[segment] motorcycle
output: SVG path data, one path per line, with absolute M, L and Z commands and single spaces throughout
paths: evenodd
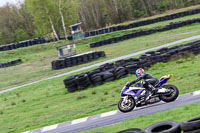
M 150 90 L 144 88 L 143 84 L 144 85 L 146 81 L 144 80 L 138 83 L 133 86 L 128 87 L 126 86 L 129 82 L 122 88 L 121 95 L 122 97 L 118 103 L 118 109 L 122 112 L 128 112 L 132 111 L 135 107 L 139 107 L 144 106 L 148 104 L 151 104 L 156 103 L 161 101 L 161 100 L 165 102 L 171 102 L 177 99 L 178 95 L 179 95 L 179 91 L 177 87 L 173 85 L 163 85 L 168 82 L 167 81 L 173 77 L 173 74 L 169 74 L 160 78 L 159 83 L 154 87 L 158 90 L 154 93 L 156 94 L 148 95 L 151 94 Z

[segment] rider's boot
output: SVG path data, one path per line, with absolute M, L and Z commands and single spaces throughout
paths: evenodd
M 153 94 L 151 91 L 148 91 L 146 97 L 145 101 L 149 100 Z

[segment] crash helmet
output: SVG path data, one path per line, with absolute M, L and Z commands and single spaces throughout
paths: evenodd
M 139 77 L 143 72 L 144 74 L 144 70 L 141 68 L 140 68 L 136 70 L 136 76 Z

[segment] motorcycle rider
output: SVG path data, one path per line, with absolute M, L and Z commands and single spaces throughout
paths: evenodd
M 150 96 L 154 94 L 157 90 L 155 87 L 155 85 L 158 85 L 159 81 L 158 79 L 147 73 L 146 74 L 142 68 L 140 68 L 136 70 L 136 73 L 137 79 L 127 84 L 126 86 L 129 87 L 133 84 L 134 84 L 139 81 L 143 79 L 144 83 L 143 82 L 144 87 L 150 91 L 151 93 L 151 95 L 150 93 L 147 99 L 149 99 Z

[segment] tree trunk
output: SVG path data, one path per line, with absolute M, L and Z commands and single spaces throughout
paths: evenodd
M 59 11 L 61 18 L 63 28 L 65 37 L 66 41 L 67 39 L 67 34 L 65 25 L 64 18 L 63 14 L 61 10 L 61 0 L 59 0 Z
M 49 14 L 49 12 L 43 0 L 43 5 L 45 9 L 47 15 L 50 23 L 51 25 L 52 30 L 54 35 L 57 40 L 59 40 L 59 38 L 55 30 L 51 17 Z

